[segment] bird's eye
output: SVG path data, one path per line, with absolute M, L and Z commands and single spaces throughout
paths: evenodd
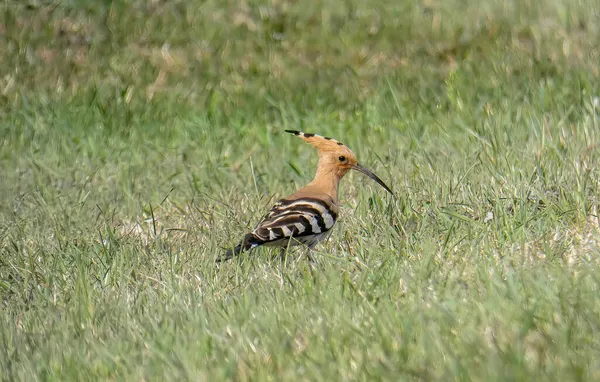
M 339 158 L 338 158 L 340 162 L 344 162 L 346 159 L 346 157 L 344 156 L 339 156 Z

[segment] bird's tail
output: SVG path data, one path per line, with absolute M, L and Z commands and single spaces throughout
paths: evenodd
M 251 233 L 248 233 L 244 238 L 242 242 L 235 247 L 226 251 L 224 255 L 216 259 L 216 262 L 222 262 L 227 261 L 238 255 L 243 252 L 253 248 L 259 245 L 257 238 Z
M 241 244 L 240 244 L 235 247 L 235 248 L 227 250 L 225 254 L 222 256 L 217 258 L 215 262 L 223 262 L 229 260 L 243 252 L 243 249 Z

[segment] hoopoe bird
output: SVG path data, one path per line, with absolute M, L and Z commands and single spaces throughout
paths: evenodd
M 318 150 L 319 159 L 316 174 L 314 180 L 293 194 L 276 202 L 268 213 L 252 232 L 246 234 L 241 243 L 226 252 L 224 256 L 217 259 L 218 262 L 228 260 L 240 253 L 263 245 L 283 248 L 304 244 L 312 251 L 321 241 L 327 238 L 338 217 L 339 207 L 338 193 L 340 181 L 349 170 L 356 170 L 366 175 L 375 181 L 391 194 L 394 195 L 390 188 L 374 173 L 357 162 L 355 154 L 344 144 L 331 138 L 309 133 L 292 130 L 284 130 L 311 144 Z

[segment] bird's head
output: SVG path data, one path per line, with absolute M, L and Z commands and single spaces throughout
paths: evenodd
M 346 145 L 334 139 L 310 133 L 306 133 L 294 130 L 284 130 L 287 132 L 295 135 L 314 146 L 318 150 L 319 160 L 319 167 L 318 172 L 321 171 L 336 176 L 340 179 L 350 170 L 356 170 L 366 175 L 375 181 L 391 194 L 394 195 L 390 188 L 377 176 L 370 170 L 358 163 L 356 156 Z

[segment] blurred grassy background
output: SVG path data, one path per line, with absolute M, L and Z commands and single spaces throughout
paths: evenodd
M 600 378 L 599 336 L 598 119 L 599 113 L 600 7 L 596 1 L 326 1 L 6 1 L 1 5 L 0 42 L 0 290 L 0 372 L 4 379 L 351 379 L 591 380 Z M 288 128 L 329 135 L 345 142 L 400 195 L 392 201 L 370 181 L 353 174 L 342 182 L 343 214 L 330 241 L 319 250 L 319 269 L 312 275 L 302 258 L 283 266 L 262 251 L 215 269 L 214 258 L 251 228 L 274 200 L 311 180 L 316 162 L 313 150 L 282 131 Z

